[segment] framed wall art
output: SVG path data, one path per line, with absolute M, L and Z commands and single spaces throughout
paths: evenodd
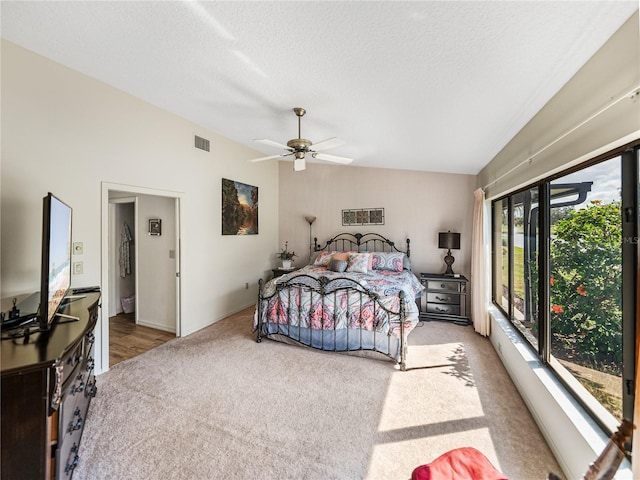
M 384 208 L 372 208 L 368 209 L 348 209 L 342 210 L 342 225 L 345 226 L 368 225 L 384 225 Z
M 253 235 L 258 234 L 258 187 L 223 178 L 222 181 L 222 235 Z
M 154 236 L 160 236 L 161 234 L 161 219 L 157 218 L 151 218 L 153 219 L 149 219 L 148 231 L 149 235 Z

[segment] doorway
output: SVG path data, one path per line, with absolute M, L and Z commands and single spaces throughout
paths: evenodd
M 144 352 L 180 334 L 181 303 L 180 298 L 180 193 L 125 185 L 102 183 L 102 296 L 101 325 L 96 334 L 96 372 L 103 372 L 119 361 Z
M 137 206 L 138 197 L 121 197 L 119 192 L 111 192 L 109 198 L 109 256 L 110 260 L 109 283 L 109 310 L 112 316 L 120 313 L 132 314 L 133 320 L 137 325 L 137 309 L 135 304 L 137 283 L 137 270 L 136 239 L 138 219 L 137 214 Z

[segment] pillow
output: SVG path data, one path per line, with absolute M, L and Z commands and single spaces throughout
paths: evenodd
M 350 252 L 336 252 L 338 253 L 333 253 L 332 258 L 333 259 L 340 261 L 348 261 L 349 259 Z
M 407 256 L 401 252 L 375 252 L 371 254 L 372 256 L 372 269 L 377 270 L 386 270 L 398 272 L 402 272 L 404 267 L 404 258 Z
M 317 260 L 319 256 L 322 252 L 316 252 L 310 257 L 309 264 L 310 265 L 315 265 Z
M 371 256 L 369 253 L 351 253 L 349 256 L 348 265 L 346 271 L 349 272 L 364 273 L 368 273 L 368 269 Z
M 348 265 L 348 261 L 338 260 L 339 259 L 332 258 L 329 262 L 327 269 L 331 271 L 337 272 L 341 273 L 346 271 Z
M 332 254 L 336 252 L 322 251 L 320 251 L 316 257 L 315 261 L 314 261 L 313 265 L 320 266 L 327 266 L 328 264 L 331 259 Z

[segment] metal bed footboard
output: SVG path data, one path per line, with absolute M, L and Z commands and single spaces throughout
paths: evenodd
M 386 307 L 379 296 L 352 279 L 341 277 L 330 280 L 326 277 L 317 278 L 307 275 L 298 275 L 284 282 L 276 283 L 275 290 L 270 296 L 264 293 L 265 284 L 260 278 L 257 308 L 257 342 L 270 335 L 282 335 L 300 344 L 320 350 L 341 352 L 372 351 L 385 356 L 398 363 L 402 371 L 406 370 L 406 344 L 405 325 L 406 317 L 404 292 L 398 292 L 398 311 L 394 311 Z M 354 304 L 359 307 L 351 311 L 348 307 L 346 317 L 338 309 L 338 299 L 343 306 L 345 301 L 348 306 Z M 378 326 L 387 316 L 389 331 L 379 331 Z M 265 313 L 265 309 L 276 310 L 275 320 Z M 399 329 L 399 338 L 391 332 L 394 327 Z M 306 295 L 309 299 L 308 303 L 301 301 Z M 318 308 L 321 314 L 318 323 Z M 329 308 L 333 304 L 332 312 Z

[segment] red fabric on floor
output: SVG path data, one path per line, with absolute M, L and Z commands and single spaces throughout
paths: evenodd
M 481 452 L 471 447 L 462 447 L 445 453 L 428 464 L 417 467 L 412 473 L 411 480 L 508 480 L 507 477 L 497 470 Z

